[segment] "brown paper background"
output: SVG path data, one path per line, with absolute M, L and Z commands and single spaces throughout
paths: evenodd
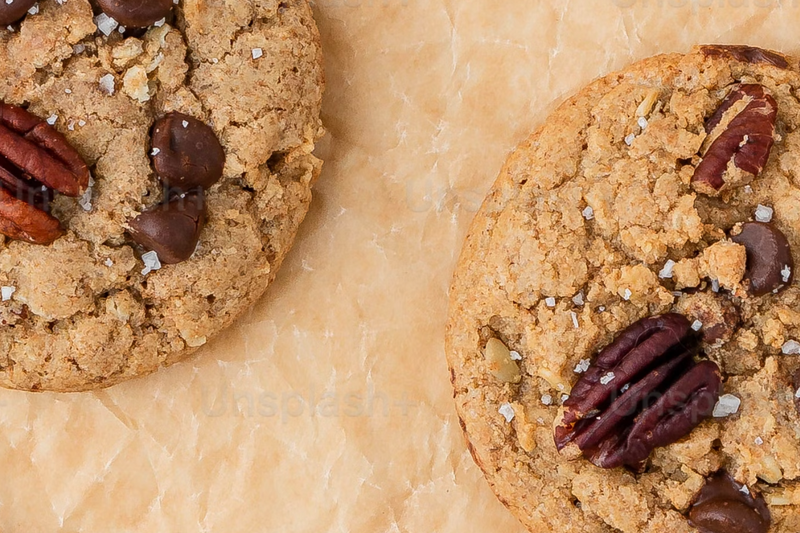
M 593 78 L 658 52 L 683 51 L 698 42 L 750 43 L 797 54 L 800 0 L 536 0 L 321 0 L 314 6 L 325 49 L 328 86 L 323 117 L 330 134 L 317 149 L 326 162 L 310 215 L 276 283 L 256 308 L 189 362 L 105 391 L 76 395 L 27 394 L 0 390 L 0 531 L 50 532 L 54 531 L 387 532 L 518 532 L 522 528 L 494 497 L 467 452 L 454 411 L 443 349 L 448 284 L 468 224 L 510 150 L 540 123 L 556 104 Z

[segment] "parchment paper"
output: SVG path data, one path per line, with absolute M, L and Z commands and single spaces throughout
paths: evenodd
M 510 150 L 530 133 L 561 100 L 597 76 L 658 52 L 683 51 L 700 42 L 750 43 L 797 54 L 800 0 L 503 0 L 319 0 L 315 8 L 324 43 L 328 84 L 323 117 L 330 133 L 317 151 L 327 161 L 310 215 L 276 283 L 256 308 L 189 362 L 103 392 L 68 396 L 0 391 L 0 532 L 51 532 L 56 531 L 385 532 L 522 532 L 522 528 L 494 497 L 467 452 L 454 411 L 443 349 L 448 284 L 468 224 Z

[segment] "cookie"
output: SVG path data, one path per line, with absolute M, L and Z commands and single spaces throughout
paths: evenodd
M 453 281 L 446 344 L 457 409 L 471 452 L 499 499 L 532 531 L 574 532 L 794 532 L 800 528 L 800 289 L 793 273 L 800 249 L 800 71 L 797 60 L 779 53 L 742 46 L 701 46 L 686 54 L 659 55 L 593 82 L 563 104 L 509 158 L 470 229 Z
M 153 0 L 132 4 L 113 0 L 44 0 L 20 10 L 26 0 L 16 0 L 0 10 L 0 138 L 0 372 L 0 386 L 27 390 L 76 391 L 100 388 L 149 373 L 186 358 L 232 322 L 264 293 L 290 248 L 311 201 L 311 188 L 322 166 L 311 152 L 322 131 L 319 115 L 324 82 L 319 37 L 308 1 Z

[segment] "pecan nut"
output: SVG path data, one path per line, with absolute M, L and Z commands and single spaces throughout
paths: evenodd
M 756 84 L 743 84 L 737 86 L 730 92 L 721 105 L 707 121 L 705 127 L 708 134 L 707 148 L 693 175 L 692 184 L 695 190 L 701 193 L 717 197 L 724 190 L 748 184 L 762 171 L 767 162 L 774 141 L 777 112 L 777 103 L 763 86 Z
M 705 56 L 720 57 L 753 64 L 769 64 L 784 69 L 789 69 L 789 64 L 786 58 L 779 53 L 755 47 L 743 45 L 704 45 L 699 49 Z
M 771 523 L 771 516 L 767 505 L 762 496 L 753 493 L 751 489 L 743 490 L 743 486 L 739 485 L 728 472 L 722 471 L 713 476 L 706 484 L 695 499 L 689 514 L 690 524 L 702 533 L 727 533 L 731 532 L 752 533 L 767 533 Z
M 0 102 L 0 233 L 14 239 L 18 239 L 37 244 L 49 244 L 63 233 L 60 222 L 49 214 L 49 206 L 55 192 L 70 196 L 80 196 L 88 185 L 90 175 L 88 167 L 81 157 L 62 135 L 48 124 L 20 108 Z
M 694 355 L 699 352 L 700 341 L 691 329 L 688 319 L 677 313 L 642 319 L 628 328 L 598 354 L 596 360 L 573 388 L 570 398 L 564 402 L 564 414 L 555 431 L 555 441 L 559 452 L 568 447 L 575 447 L 594 464 L 603 468 L 626 466 L 639 470 L 654 448 L 677 442 L 712 414 L 721 389 L 721 374 L 716 364 L 710 361 L 694 362 Z

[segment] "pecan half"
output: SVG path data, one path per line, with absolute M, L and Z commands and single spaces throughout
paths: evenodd
M 747 266 L 745 274 L 745 279 L 748 285 L 748 291 L 755 296 L 762 296 L 773 292 L 777 292 L 791 285 L 794 279 L 794 262 L 789 242 L 784 233 L 771 223 L 755 222 L 749 222 L 742 225 L 739 233 L 731 237 L 733 241 L 745 247 L 747 258 Z
M 722 57 L 732 59 L 743 62 L 755 64 L 759 63 L 768 64 L 784 69 L 789 69 L 789 64 L 786 58 L 776 52 L 755 47 L 743 45 L 704 45 L 699 48 L 704 55 L 714 57 Z
M 62 135 L 48 124 L 20 108 L 0 102 L 0 233 L 14 239 L 18 239 L 37 244 L 49 244 L 62 234 L 60 222 L 49 214 L 49 206 L 55 191 L 72 197 L 81 195 L 89 183 L 89 169 L 81 157 Z
M 667 445 L 681 439 L 711 414 L 721 389 L 721 376 L 717 365 L 709 361 L 695 363 L 694 355 L 698 353 L 700 341 L 691 329 L 688 319 L 677 313 L 642 319 L 624 331 L 608 346 L 601 351 L 592 365 L 573 388 L 570 398 L 565 401 L 562 420 L 555 430 L 555 443 L 560 452 L 569 446 L 576 447 L 595 465 L 605 468 L 624 466 L 639 470 L 654 448 Z
M 777 114 L 777 103 L 763 86 L 755 84 L 743 84 L 734 87 L 721 105 L 707 121 L 705 126 L 709 144 L 692 178 L 692 185 L 698 192 L 713 196 L 719 195 L 723 190 L 748 184 L 761 172 L 766 164 L 774 141 L 775 125 Z
M 697 496 L 689 514 L 690 524 L 702 533 L 767 533 L 771 524 L 771 516 L 767 505 L 762 496 L 754 493 L 750 488 L 743 492 L 743 486 L 739 485 L 728 472 L 722 471 L 713 476 L 706 484 Z

